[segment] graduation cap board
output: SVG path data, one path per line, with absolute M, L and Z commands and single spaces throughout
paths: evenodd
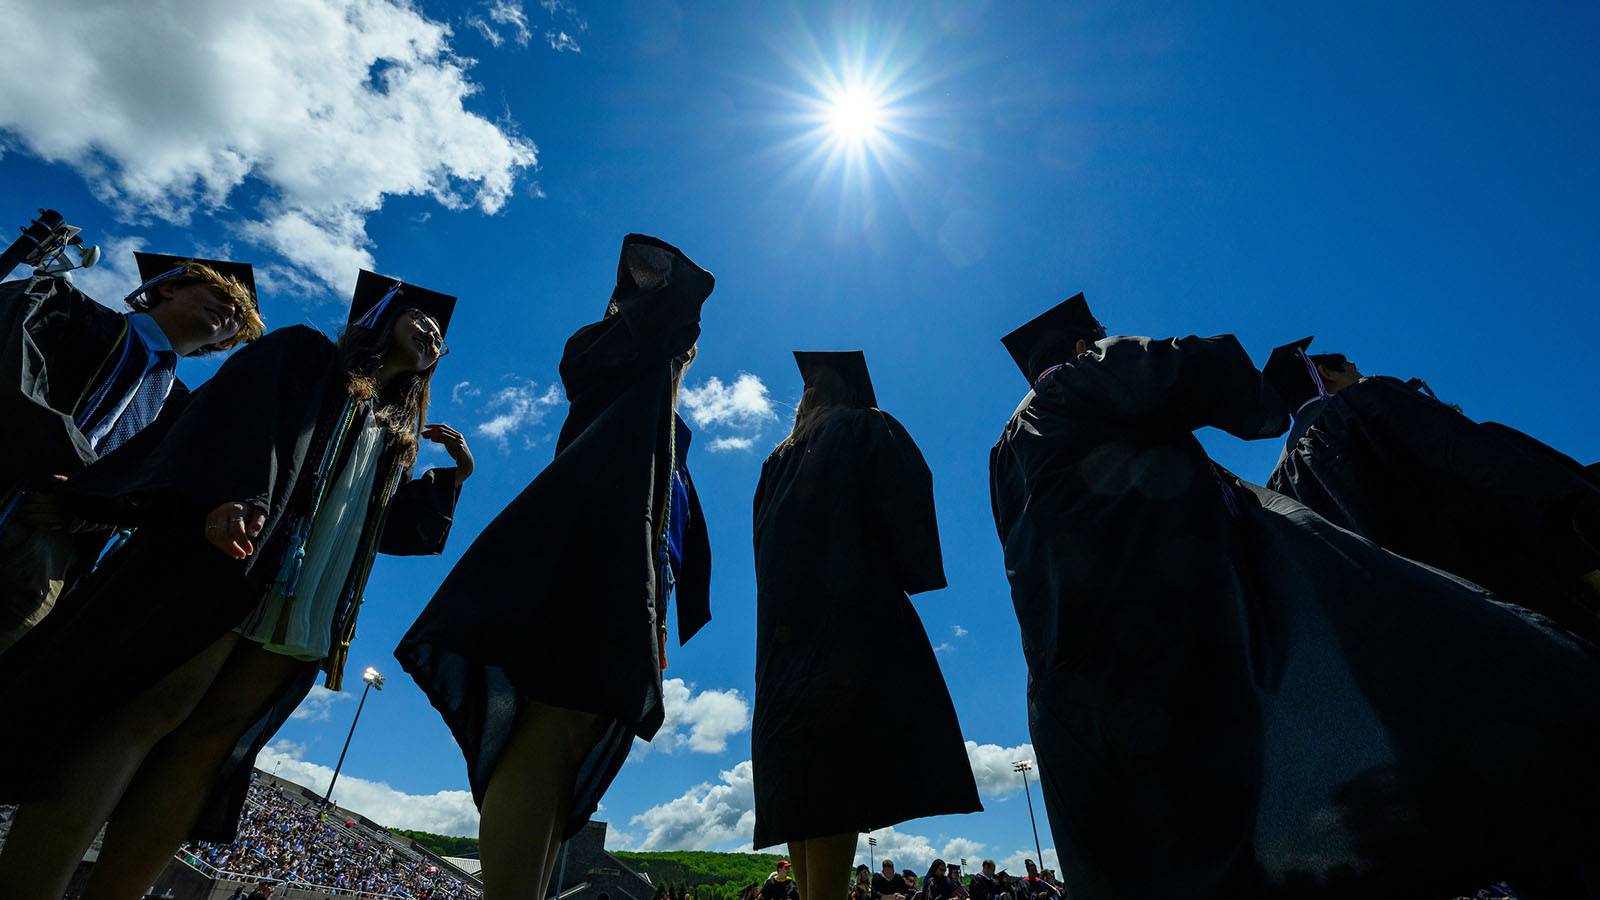
M 619 304 L 668 288 L 683 292 L 700 293 L 702 298 L 710 294 L 714 286 L 715 276 L 697 265 L 676 247 L 650 235 L 631 233 L 625 236 L 619 258 L 616 285 L 612 294 L 612 301 Z
M 1105 337 L 1105 329 L 1089 310 L 1084 294 L 1080 292 L 1064 301 L 1002 338 L 1002 342 L 1030 384 L 1034 383 L 1047 365 L 1066 361 L 1062 359 L 1041 360 L 1035 358 L 1039 351 L 1050 348 L 1052 342 L 1083 338 L 1093 341 Z
M 831 352 L 811 351 L 795 351 L 794 355 L 805 385 L 808 389 L 825 373 L 832 373 L 852 392 L 853 405 L 874 409 L 878 406 L 863 350 Z
M 1264 378 L 1285 403 L 1292 409 L 1297 409 L 1312 399 L 1326 395 L 1326 390 L 1316 366 L 1306 352 L 1315 336 L 1308 337 L 1274 348 L 1263 370 Z
M 456 297 L 423 288 L 365 270 L 360 270 L 352 298 L 349 319 L 350 325 L 374 330 L 389 317 L 403 309 L 416 309 L 433 318 L 438 324 L 442 335 L 446 332 L 457 301 Z
M 193 262 L 205 265 L 226 277 L 232 278 L 243 284 L 259 308 L 259 301 L 253 276 L 253 267 L 248 263 L 155 253 L 135 252 L 134 254 L 142 284 L 125 299 L 130 301 L 166 279 L 182 274 L 186 263 Z

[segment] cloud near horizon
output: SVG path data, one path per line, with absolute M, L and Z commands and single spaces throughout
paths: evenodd
M 478 832 L 478 811 L 468 790 L 445 790 L 423 795 L 404 793 L 383 782 L 375 782 L 352 775 L 346 771 L 341 773 L 332 798 L 337 805 L 361 814 L 387 828 L 401 828 L 453 836 L 476 836 Z M 280 738 L 262 750 L 257 761 L 257 768 L 302 785 L 319 793 L 325 792 L 333 773 L 332 768 L 304 760 L 305 746 Z
M 751 849 L 754 823 L 753 765 L 748 759 L 720 772 L 718 781 L 698 783 L 674 799 L 648 809 L 629 820 L 631 832 L 615 834 L 614 841 L 619 850 Z M 1010 767 L 1015 760 L 1033 758 L 1032 744 L 1005 747 L 968 741 L 964 743 L 980 796 L 1003 799 L 1021 789 L 1020 777 Z M 975 858 L 985 845 L 963 837 L 940 836 L 933 838 L 885 828 L 871 833 L 879 840 L 878 857 L 899 855 L 925 866 L 934 858 Z M 866 846 L 863 841 L 857 852 L 864 860 Z

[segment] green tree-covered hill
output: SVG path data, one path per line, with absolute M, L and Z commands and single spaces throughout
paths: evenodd
M 746 885 L 762 883 L 775 868 L 780 856 L 772 854 L 696 851 L 640 852 L 617 851 L 613 854 L 635 871 L 648 875 L 653 883 L 676 891 L 686 891 L 699 900 L 733 900 Z M 402 835 L 443 856 L 478 856 L 478 842 L 476 838 L 438 835 L 425 832 L 396 829 L 393 833 Z

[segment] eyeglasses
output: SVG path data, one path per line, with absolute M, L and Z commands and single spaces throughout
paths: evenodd
M 409 311 L 412 320 L 432 342 L 435 352 L 441 358 L 450 354 L 450 349 L 444 338 L 442 329 L 438 322 L 431 316 L 419 310 L 414 309 Z

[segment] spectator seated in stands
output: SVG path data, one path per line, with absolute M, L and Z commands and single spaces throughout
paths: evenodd
M 935 859 L 930 866 L 928 873 L 923 880 L 922 889 L 926 900 L 954 900 L 964 893 L 959 886 L 949 875 L 946 864 L 942 859 Z
M 1062 896 L 1062 891 L 1040 876 L 1039 870 L 1034 860 L 1025 860 L 1027 875 L 1020 883 L 1018 887 L 1019 900 L 1025 897 L 1034 900 L 1055 900 Z
M 872 883 L 873 895 L 878 898 L 886 898 L 899 896 L 909 897 L 911 892 L 907 892 L 905 880 L 896 873 L 893 861 L 887 858 L 882 861 L 881 873 L 873 876 Z
M 967 887 L 972 900 L 1001 900 L 1001 895 L 1005 894 L 1005 890 L 998 879 L 994 860 L 987 859 L 982 862 L 979 873 L 972 877 Z
M 856 867 L 853 881 L 849 891 L 849 900 L 874 900 L 875 895 L 873 891 L 871 870 L 865 865 L 861 864 Z
M 185 845 L 179 853 L 193 858 L 222 877 L 255 878 L 345 892 L 361 892 L 417 900 L 481 900 L 481 890 L 420 859 L 405 859 L 392 844 L 361 837 L 350 820 L 326 820 L 310 803 L 293 800 L 279 784 L 269 788 L 256 783 L 250 787 L 237 838 L 232 844 L 197 842 Z
M 787 859 L 781 859 L 777 865 L 777 870 L 769 875 L 761 889 L 760 896 L 761 900 L 799 900 L 798 889 L 792 876 L 792 865 Z

